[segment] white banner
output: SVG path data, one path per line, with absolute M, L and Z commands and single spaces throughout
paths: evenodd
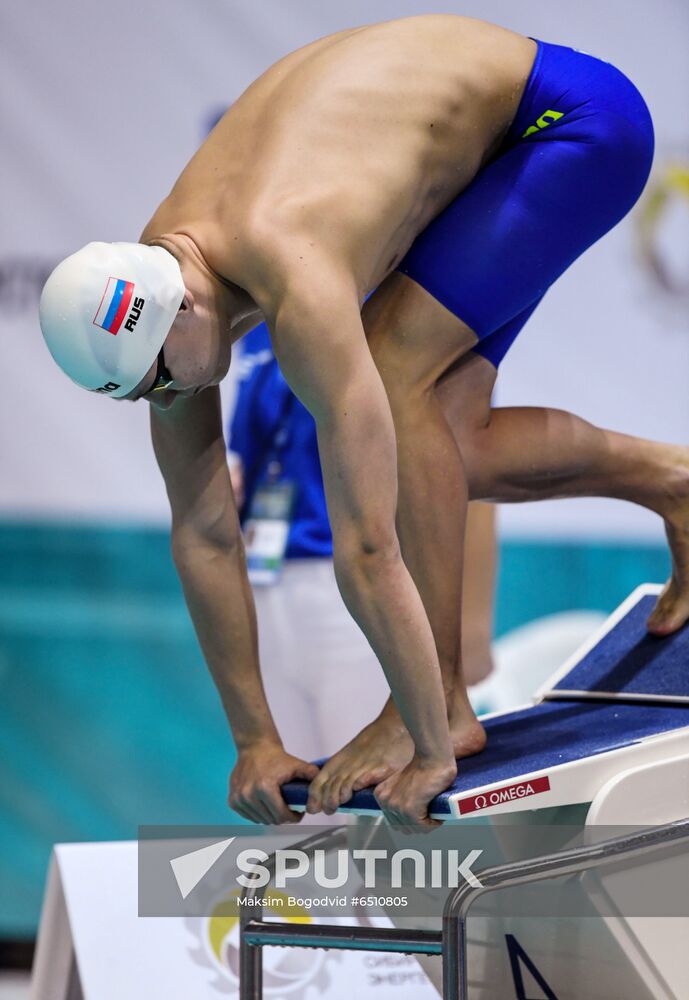
M 612 61 L 633 78 L 648 100 L 658 132 L 658 168 L 688 150 L 686 102 L 689 91 L 689 7 L 679 0 L 611 0 L 570 5 L 486 0 L 457 3 L 401 0 L 323 4 L 320 0 L 212 0 L 199 4 L 121 0 L 114 19 L 112 6 L 90 0 L 66 0 L 57 8 L 46 0 L 32 0 L 5 8 L 1 25 L 0 109 L 3 131 L 0 248 L 0 340 L 2 352 L 0 515 L 166 520 L 168 509 L 147 436 L 147 406 L 107 401 L 74 388 L 54 366 L 37 331 L 36 304 L 43 278 L 57 260 L 91 239 L 134 240 L 206 133 L 210 121 L 266 67 L 288 51 L 319 36 L 353 24 L 433 10 L 474 14 L 546 40 L 573 45 Z M 600 423 L 652 437 L 684 441 L 689 430 L 689 335 L 686 300 L 662 292 L 638 260 L 634 247 L 637 212 L 577 262 L 546 298 L 504 365 L 498 401 L 554 405 L 572 409 Z M 503 520 L 507 529 L 543 533 L 599 532 L 657 536 L 656 519 L 618 504 L 592 502 L 508 509 Z M 686 240 L 686 224 L 668 223 L 673 247 Z

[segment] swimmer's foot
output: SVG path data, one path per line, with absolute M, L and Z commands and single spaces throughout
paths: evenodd
M 311 813 L 324 812 L 331 815 L 341 805 L 349 800 L 354 792 L 379 783 L 408 765 L 414 754 L 413 741 L 395 709 L 388 704 L 382 713 L 330 759 L 311 783 L 307 811 Z M 455 757 L 460 758 L 471 756 L 481 751 L 486 745 L 486 733 L 476 717 L 465 693 L 454 695 L 449 712 L 450 731 Z
M 414 744 L 393 703 L 389 700 L 380 715 L 339 751 L 331 757 L 311 783 L 306 812 L 332 814 L 352 797 L 354 792 L 380 783 L 409 764 L 414 755 Z M 486 732 L 475 715 L 465 691 L 459 686 L 450 698 L 448 713 L 450 732 L 455 758 L 464 758 L 480 752 L 486 745 Z
M 672 575 L 659 597 L 648 623 L 649 632 L 658 636 L 668 635 L 678 630 L 689 618 L 689 449 L 668 446 L 668 450 L 676 459 L 673 473 L 664 485 L 663 497 L 657 508 L 664 518 L 666 533 L 672 557 Z
M 456 690 L 452 698 L 449 714 L 450 733 L 456 758 L 462 758 L 472 756 L 480 752 L 485 748 L 487 740 L 485 730 L 476 717 L 465 691 L 461 688 Z
M 324 812 L 329 815 L 351 798 L 354 791 L 378 784 L 394 773 L 403 769 L 412 759 L 414 752 L 414 744 L 406 728 L 395 710 L 385 711 L 339 751 L 331 757 L 311 783 L 306 812 L 313 813 Z
M 651 634 L 660 637 L 668 636 L 681 628 L 689 619 L 689 592 L 687 578 L 687 568 L 679 572 L 675 567 L 675 558 L 673 550 L 673 570 L 672 575 L 659 596 L 654 609 L 648 621 L 648 629 Z M 671 540 L 671 550 L 673 545 Z M 689 542 L 688 538 L 685 543 Z

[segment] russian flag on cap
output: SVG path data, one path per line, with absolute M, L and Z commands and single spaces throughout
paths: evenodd
M 93 323 L 114 335 L 117 334 L 130 305 L 134 289 L 134 283 L 121 279 L 109 277 L 105 291 Z

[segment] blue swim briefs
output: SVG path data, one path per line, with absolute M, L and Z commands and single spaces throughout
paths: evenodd
M 624 217 L 643 191 L 652 163 L 654 142 L 652 121 L 644 100 L 629 79 L 609 63 L 567 47 L 539 42 L 536 57 L 515 117 L 496 156 L 482 168 L 465 190 L 419 235 L 397 269 L 414 280 L 476 333 L 480 341 L 473 349 L 497 366 L 549 287 L 575 259 Z

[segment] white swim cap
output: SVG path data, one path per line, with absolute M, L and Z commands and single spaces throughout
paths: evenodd
M 51 274 L 43 288 L 39 307 L 40 323 L 43 335 L 54 360 L 73 381 L 87 389 L 117 397 L 125 396 L 141 382 L 153 364 L 173 323 L 186 291 L 178 261 L 162 247 L 133 243 L 109 243 L 93 242 L 62 261 Z

